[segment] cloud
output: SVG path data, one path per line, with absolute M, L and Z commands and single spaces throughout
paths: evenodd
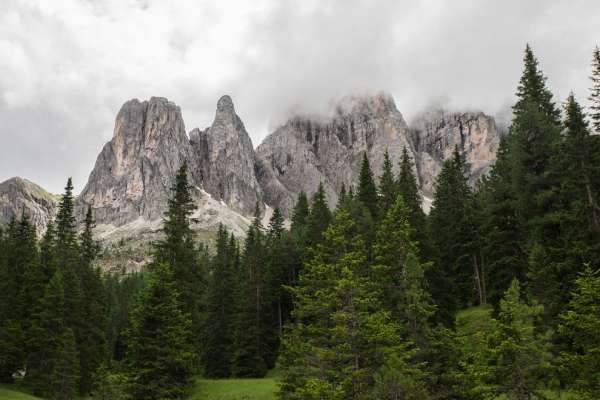
M 597 22 L 600 18 L 600 3 L 592 1 L 497 1 L 463 0 L 454 1 L 340 0 L 323 1 L 261 0 L 257 1 L 63 0 L 3 0 L 0 5 L 0 181 L 15 175 L 25 176 L 55 192 L 61 191 L 67 176 L 73 176 L 79 190 L 84 185 L 102 145 L 112 136 L 114 118 L 121 104 L 131 98 L 167 97 L 181 106 L 187 129 L 210 125 L 219 95 L 230 94 L 256 145 L 293 110 L 317 111 L 326 106 L 330 98 L 351 93 L 385 90 L 393 94 L 402 113 L 409 119 L 431 103 L 443 103 L 452 108 L 476 108 L 505 117 L 519 78 L 523 45 L 531 42 L 559 102 L 572 88 L 582 101 L 587 95 L 590 53 L 600 38 Z

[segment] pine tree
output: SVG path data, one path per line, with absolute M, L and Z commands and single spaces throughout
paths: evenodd
M 39 314 L 34 316 L 28 346 L 29 351 L 27 365 L 27 380 L 34 390 L 34 393 L 53 398 L 67 398 L 77 391 L 79 378 L 78 373 L 78 359 L 77 350 L 72 336 L 72 332 L 65 322 L 66 305 L 64 284 L 60 269 L 54 275 L 46 287 L 44 295 L 40 300 Z M 58 382 L 55 380 L 64 378 L 64 382 Z
M 429 271 L 428 277 L 431 284 L 432 295 L 439 308 L 439 318 L 447 324 L 452 323 L 455 311 L 473 303 L 476 296 L 474 285 L 472 253 L 473 228 L 469 214 L 469 208 L 472 201 L 472 193 L 464 173 L 464 162 L 456 148 L 453 157 L 445 161 L 436 181 L 435 190 L 435 196 L 429 218 L 430 222 L 430 229 L 434 254 L 434 265 Z
M 236 295 L 238 295 L 237 281 L 239 273 L 239 262 L 235 240 L 230 240 L 227 232 L 224 227 L 220 224 L 217 236 L 216 245 L 216 253 L 211 262 L 208 283 L 207 303 L 206 307 L 207 311 L 206 322 L 203 328 L 203 358 L 206 376 L 213 378 L 223 378 L 228 377 L 232 374 L 233 346 L 236 312 Z
M 403 148 L 400 164 L 400 170 L 397 181 L 398 193 L 401 194 L 407 207 L 410 211 L 410 217 L 409 222 L 413 230 L 412 239 L 418 242 L 421 251 L 420 254 L 425 254 L 429 252 L 428 245 L 428 241 L 426 233 L 426 221 L 425 214 L 421 206 L 422 200 L 416 178 L 413 172 L 413 162 L 405 146 Z
M 191 194 L 191 187 L 188 182 L 188 173 L 187 164 L 185 161 L 178 171 L 171 189 L 172 194 L 168 202 L 168 208 L 163 217 L 163 231 L 166 237 L 154 244 L 154 264 L 168 263 L 172 268 L 180 295 L 180 299 L 184 305 L 184 311 L 191 316 L 196 339 L 200 337 L 199 333 L 201 321 L 201 308 L 203 280 L 203 272 L 198 259 L 198 253 L 194 241 L 194 234 L 190 224 L 190 218 L 196 207 Z M 194 346 L 199 350 L 200 344 L 197 340 Z
M 75 338 L 72 330 L 67 327 L 62 333 L 58 339 L 59 341 L 50 383 L 50 391 L 52 399 L 61 400 L 70 400 L 74 398 L 78 392 L 79 367 L 79 363 Z
M 592 73 L 591 78 L 592 82 L 591 93 L 589 99 L 591 103 L 591 116 L 593 128 L 596 133 L 600 134 L 600 50 L 597 46 L 593 52 L 592 65 Z
M 560 315 L 561 323 L 558 330 L 567 341 L 567 347 L 560 355 L 560 363 L 565 373 L 565 379 L 570 389 L 576 391 L 578 398 L 587 399 L 597 399 L 600 395 L 600 359 L 598 355 L 600 351 L 600 274 L 588 265 L 576 280 L 575 290 L 566 310 Z
M 551 359 L 549 338 L 548 334 L 541 334 L 537 331 L 534 323 L 536 317 L 541 313 L 541 306 L 529 306 L 521 300 L 520 285 L 518 281 L 514 280 L 501 301 L 499 314 L 491 341 L 491 352 L 494 362 L 493 366 L 495 379 L 494 383 L 498 394 L 503 394 L 512 399 L 523 400 L 535 398 L 542 398 L 539 393 L 544 387 L 544 378 L 548 374 Z
M 284 220 L 280 211 L 276 207 L 271 218 L 267 232 L 265 245 L 266 249 L 266 266 L 267 292 L 271 306 L 270 319 L 266 336 L 269 349 L 268 355 L 264 358 L 269 369 L 273 367 L 278 353 L 280 339 L 283 334 L 283 326 L 289 319 L 292 306 L 289 292 L 283 287 L 295 285 L 296 247 L 289 233 L 283 228 Z
M 376 185 L 374 180 L 373 173 L 371 169 L 369 161 L 365 152 L 363 156 L 359 177 L 358 190 L 358 198 L 369 211 L 375 220 L 378 216 L 378 210 L 379 202 Z
M 410 238 L 411 229 L 409 223 L 409 211 L 404 202 L 402 196 L 398 196 L 394 204 L 381 221 L 374 246 L 375 263 L 371 268 L 374 279 L 383 290 L 383 303 L 387 310 L 397 318 L 401 311 L 400 306 L 401 287 L 407 259 L 410 253 L 415 253 L 417 248 Z
M 374 389 L 373 377 L 393 354 L 398 354 L 399 345 L 396 325 L 389 321 L 387 312 L 382 311 L 377 287 L 363 273 L 367 260 L 364 243 L 360 235 L 356 235 L 354 224 L 348 212 L 342 210 L 336 214 L 335 219 L 324 235 L 325 239 L 301 276 L 299 285 L 292 290 L 295 299 L 294 322 L 287 334 L 281 361 L 282 373 L 280 399 L 313 399 L 326 398 L 337 399 L 366 398 Z
M 379 187 L 380 197 L 379 206 L 381 215 L 385 215 L 390 208 L 394 205 L 398 192 L 398 186 L 393 173 L 392 167 L 392 163 L 389 156 L 388 149 L 385 150 L 382 170 L 382 174 L 379 178 Z
M 313 196 L 309 215 L 307 221 L 307 244 L 310 246 L 315 246 L 316 244 L 321 242 L 323 233 L 330 223 L 332 217 L 326 199 L 325 191 L 322 182 L 318 186 L 317 192 Z
M 168 264 L 160 264 L 155 266 L 148 286 L 140 297 L 132 315 L 128 352 L 128 363 L 131 376 L 131 394 L 132 398 L 149 399 L 183 398 L 191 385 L 195 354 L 192 342 L 191 320 L 189 314 L 183 313 L 173 273 Z
M 79 346 L 80 358 L 79 362 L 80 382 L 79 393 L 89 393 L 92 387 L 94 374 L 105 357 L 105 345 L 106 315 L 105 292 L 100 271 L 93 266 L 99 250 L 99 246 L 94 239 L 93 234 L 94 223 L 91 207 L 87 211 L 84 223 L 84 229 L 80 236 L 81 261 L 79 265 L 82 289 L 84 295 L 82 302 L 83 314 L 87 317 L 81 323 L 81 342 Z

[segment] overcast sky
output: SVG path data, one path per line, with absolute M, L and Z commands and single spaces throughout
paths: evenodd
M 446 0 L 431 1 L 277 0 L 203 1 L 129 0 L 0 0 L 0 182 L 12 176 L 23 176 L 54 192 L 61 192 L 67 177 L 73 176 L 77 191 L 81 190 L 104 143 L 111 139 L 115 115 L 126 99 L 164 96 L 181 106 L 187 130 L 210 125 L 218 97 L 229 93 L 256 146 L 292 110 L 316 111 L 334 96 L 383 90 L 392 94 L 407 120 L 430 104 L 442 104 L 455 109 L 480 109 L 493 115 L 506 116 L 520 75 L 522 52 L 526 42 L 531 44 L 557 98 L 562 101 L 571 89 L 584 102 L 588 95 L 591 52 L 600 41 L 600 1 Z

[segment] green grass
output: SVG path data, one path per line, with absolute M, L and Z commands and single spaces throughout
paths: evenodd
M 0 385 L 0 400 L 40 400 L 40 399 L 31 395 L 15 390 L 14 386 L 8 386 Z
M 190 400 L 275 400 L 278 388 L 275 378 L 269 377 L 261 379 L 224 379 L 220 380 L 202 379 L 198 380 L 195 388 Z

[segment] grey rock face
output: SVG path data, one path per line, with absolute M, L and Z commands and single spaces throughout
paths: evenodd
M 280 207 L 288 216 L 300 191 L 306 192 L 309 196 L 313 194 L 319 183 L 323 182 L 330 207 L 334 207 L 342 184 L 349 186 L 357 183 L 363 152 L 367 153 L 375 175 L 380 176 L 384 152 L 388 150 L 396 169 L 404 145 L 412 154 L 412 148 L 408 138 L 408 128 L 392 97 L 386 94 L 380 94 L 370 97 L 345 97 L 335 105 L 331 117 L 314 117 L 300 116 L 294 117 L 264 140 L 257 150 L 257 170 L 267 204 Z
M 495 160 L 501 136 L 493 118 L 480 112 L 450 113 L 440 109 L 429 111 L 417 117 L 411 125 L 411 141 L 414 147 L 419 180 L 422 191 L 428 197 L 433 196 L 435 179 L 441 169 L 443 161 L 452 155 L 456 146 L 465 159 L 471 184 L 475 183 L 481 176 L 487 172 Z
M 210 127 L 202 131 L 196 128 L 190 134 L 190 140 L 198 161 L 198 171 L 203 188 L 214 197 L 222 200 L 231 208 L 245 215 L 251 215 L 255 208 L 256 203 L 262 200 L 262 192 L 255 173 L 255 156 L 252 143 L 243 123 L 235 111 L 233 103 L 230 97 L 226 95 L 219 99 L 214 121 Z
M 412 147 L 409 141 L 408 128 L 401 114 L 397 109 L 391 96 L 384 93 L 369 97 L 347 97 L 342 99 L 335 105 L 331 116 L 318 118 L 302 116 L 294 117 L 264 140 L 257 150 L 257 171 L 264 195 L 264 199 L 267 204 L 280 207 L 285 214 L 289 215 L 299 191 L 305 191 L 309 196 L 313 194 L 319 183 L 323 183 L 330 206 L 334 207 L 342 184 L 353 185 L 357 182 L 363 153 L 366 152 L 376 176 L 381 175 L 381 166 L 384 153 L 388 149 L 395 169 L 397 168 L 401 151 L 405 145 L 412 155 Z
M 388 150 L 396 173 L 402 149 L 406 147 L 415 164 L 415 171 L 423 195 L 427 198 L 433 197 L 434 183 L 444 160 L 451 156 L 456 145 L 464 156 L 469 167 L 470 180 L 472 184 L 486 172 L 494 161 L 500 138 L 494 119 L 480 112 L 466 113 L 450 113 L 440 110 L 427 112 L 418 117 L 409 129 L 390 95 L 382 94 L 369 97 L 346 97 L 336 104 L 333 114 L 328 118 L 294 117 L 264 140 L 257 150 L 257 171 L 266 204 L 280 207 L 288 217 L 299 192 L 304 191 L 311 196 L 321 181 L 324 185 L 330 206 L 334 206 L 342 184 L 348 185 L 357 184 L 362 155 L 365 151 L 377 178 L 381 173 L 384 151 Z
M 154 97 L 147 101 L 130 100 L 123 105 L 117 116 L 112 140 L 106 144 L 98 157 L 94 168 L 85 187 L 78 198 L 77 206 L 78 214 L 82 216 L 88 205 L 92 206 L 96 220 L 100 223 L 118 226 L 141 217 L 148 220 L 159 219 L 166 208 L 171 186 L 177 171 L 184 161 L 188 161 L 192 184 L 198 181 L 194 174 L 198 169 L 195 157 L 187 136 L 179 107 L 164 98 Z
M 20 218 L 22 212 L 24 211 L 29 217 L 39 233 L 44 231 L 49 221 L 53 220 L 56 214 L 58 197 L 51 194 L 38 185 L 23 178 L 16 177 L 0 183 L 0 223 L 8 223 L 12 217 Z

